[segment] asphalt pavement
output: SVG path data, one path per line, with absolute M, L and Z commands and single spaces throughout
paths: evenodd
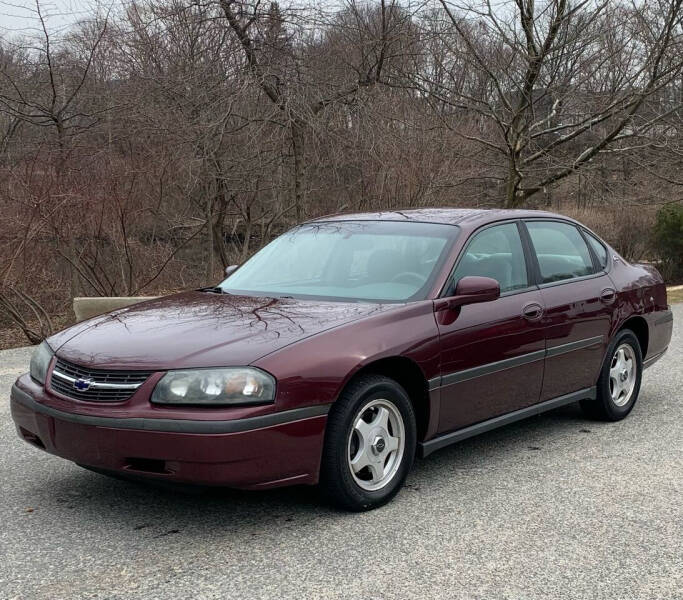
M 258 492 L 219 490 L 193 495 L 103 477 L 47 454 L 17 439 L 9 412 L 9 390 L 14 379 L 27 369 L 30 349 L 0 351 L 0 489 L 0 599 L 145 598 L 271 598 L 428 599 L 683 598 L 683 304 L 674 305 L 674 338 L 667 356 L 646 372 L 638 404 L 626 421 L 611 424 L 588 421 L 573 405 L 472 439 L 417 461 L 406 487 L 390 505 L 365 514 L 346 514 L 322 505 L 313 487 Z

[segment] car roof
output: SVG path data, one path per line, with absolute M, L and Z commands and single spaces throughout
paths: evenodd
M 559 218 L 564 220 L 573 221 L 573 219 L 552 212 L 533 210 L 511 209 L 456 208 L 421 208 L 419 209 L 396 210 L 377 212 L 369 212 L 328 215 L 314 219 L 308 222 L 347 221 L 401 221 L 457 225 L 472 229 L 491 222 L 512 219 L 545 217 L 550 218 Z

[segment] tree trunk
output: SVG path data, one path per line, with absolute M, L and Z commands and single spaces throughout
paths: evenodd
M 248 258 L 249 254 L 251 237 L 252 233 L 252 227 L 253 225 L 251 215 L 251 207 L 247 205 L 245 212 L 245 225 L 243 241 L 241 252 L 240 260 L 240 264 L 244 262 Z
M 207 253 L 207 262 L 206 283 L 211 285 L 214 274 L 214 238 L 213 215 L 213 198 L 209 197 L 207 200 L 206 214 L 207 236 L 207 243 L 206 247 Z
M 304 194 L 305 168 L 304 158 L 305 142 L 304 135 L 305 137 L 304 125 L 296 120 L 292 120 L 291 127 L 293 162 L 294 194 L 294 200 L 297 222 L 302 222 L 305 217 Z
M 68 251 L 71 262 L 69 262 L 67 266 L 70 273 L 70 293 L 72 298 L 82 295 L 81 290 L 79 271 L 73 266 L 79 262 L 79 258 L 73 232 L 69 232 Z
M 513 150 L 508 160 L 508 172 L 505 191 L 505 208 L 517 208 L 520 202 L 520 198 L 517 193 L 520 182 L 520 178 L 517 169 L 517 156 Z

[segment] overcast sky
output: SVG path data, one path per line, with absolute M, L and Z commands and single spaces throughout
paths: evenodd
M 122 4 L 122 0 L 40 0 L 41 12 L 46 19 L 50 32 L 62 29 L 87 16 L 98 6 L 107 7 L 113 3 L 114 6 Z M 16 34 L 29 33 L 39 25 L 36 19 L 36 0 L 0 0 L 0 35 L 5 36 Z
M 40 8 L 49 32 L 53 35 L 57 35 L 76 22 L 96 13 L 99 9 L 100 14 L 106 13 L 112 8 L 114 13 L 125 4 L 126 0 L 39 0 Z M 39 33 L 40 22 L 37 18 L 36 0 L 0 0 L 0 37 L 10 37 L 23 34 Z M 320 5 L 329 8 L 340 3 L 336 0 L 295 0 L 296 4 Z M 508 11 L 505 7 L 511 5 L 511 0 L 491 0 L 494 12 Z M 286 5 L 291 3 L 287 0 L 280 0 L 281 4 Z M 406 4 L 410 4 L 412 0 L 406 0 Z

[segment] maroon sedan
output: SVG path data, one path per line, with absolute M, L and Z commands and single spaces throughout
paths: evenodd
M 517 420 L 578 401 L 589 416 L 614 421 L 624 418 L 636 403 L 643 369 L 661 357 L 670 341 L 673 324 L 661 275 L 650 266 L 630 264 L 580 223 L 551 213 L 526 211 L 434 209 L 327 217 L 303 224 L 273 241 L 216 287 L 156 299 L 86 321 L 48 338 L 34 354 L 29 374 L 20 377 L 11 390 L 11 410 L 20 437 L 35 446 L 97 471 L 176 481 L 254 489 L 317 482 L 332 501 L 353 511 L 374 508 L 391 499 L 403 484 L 416 454 L 425 456 L 442 447 Z

